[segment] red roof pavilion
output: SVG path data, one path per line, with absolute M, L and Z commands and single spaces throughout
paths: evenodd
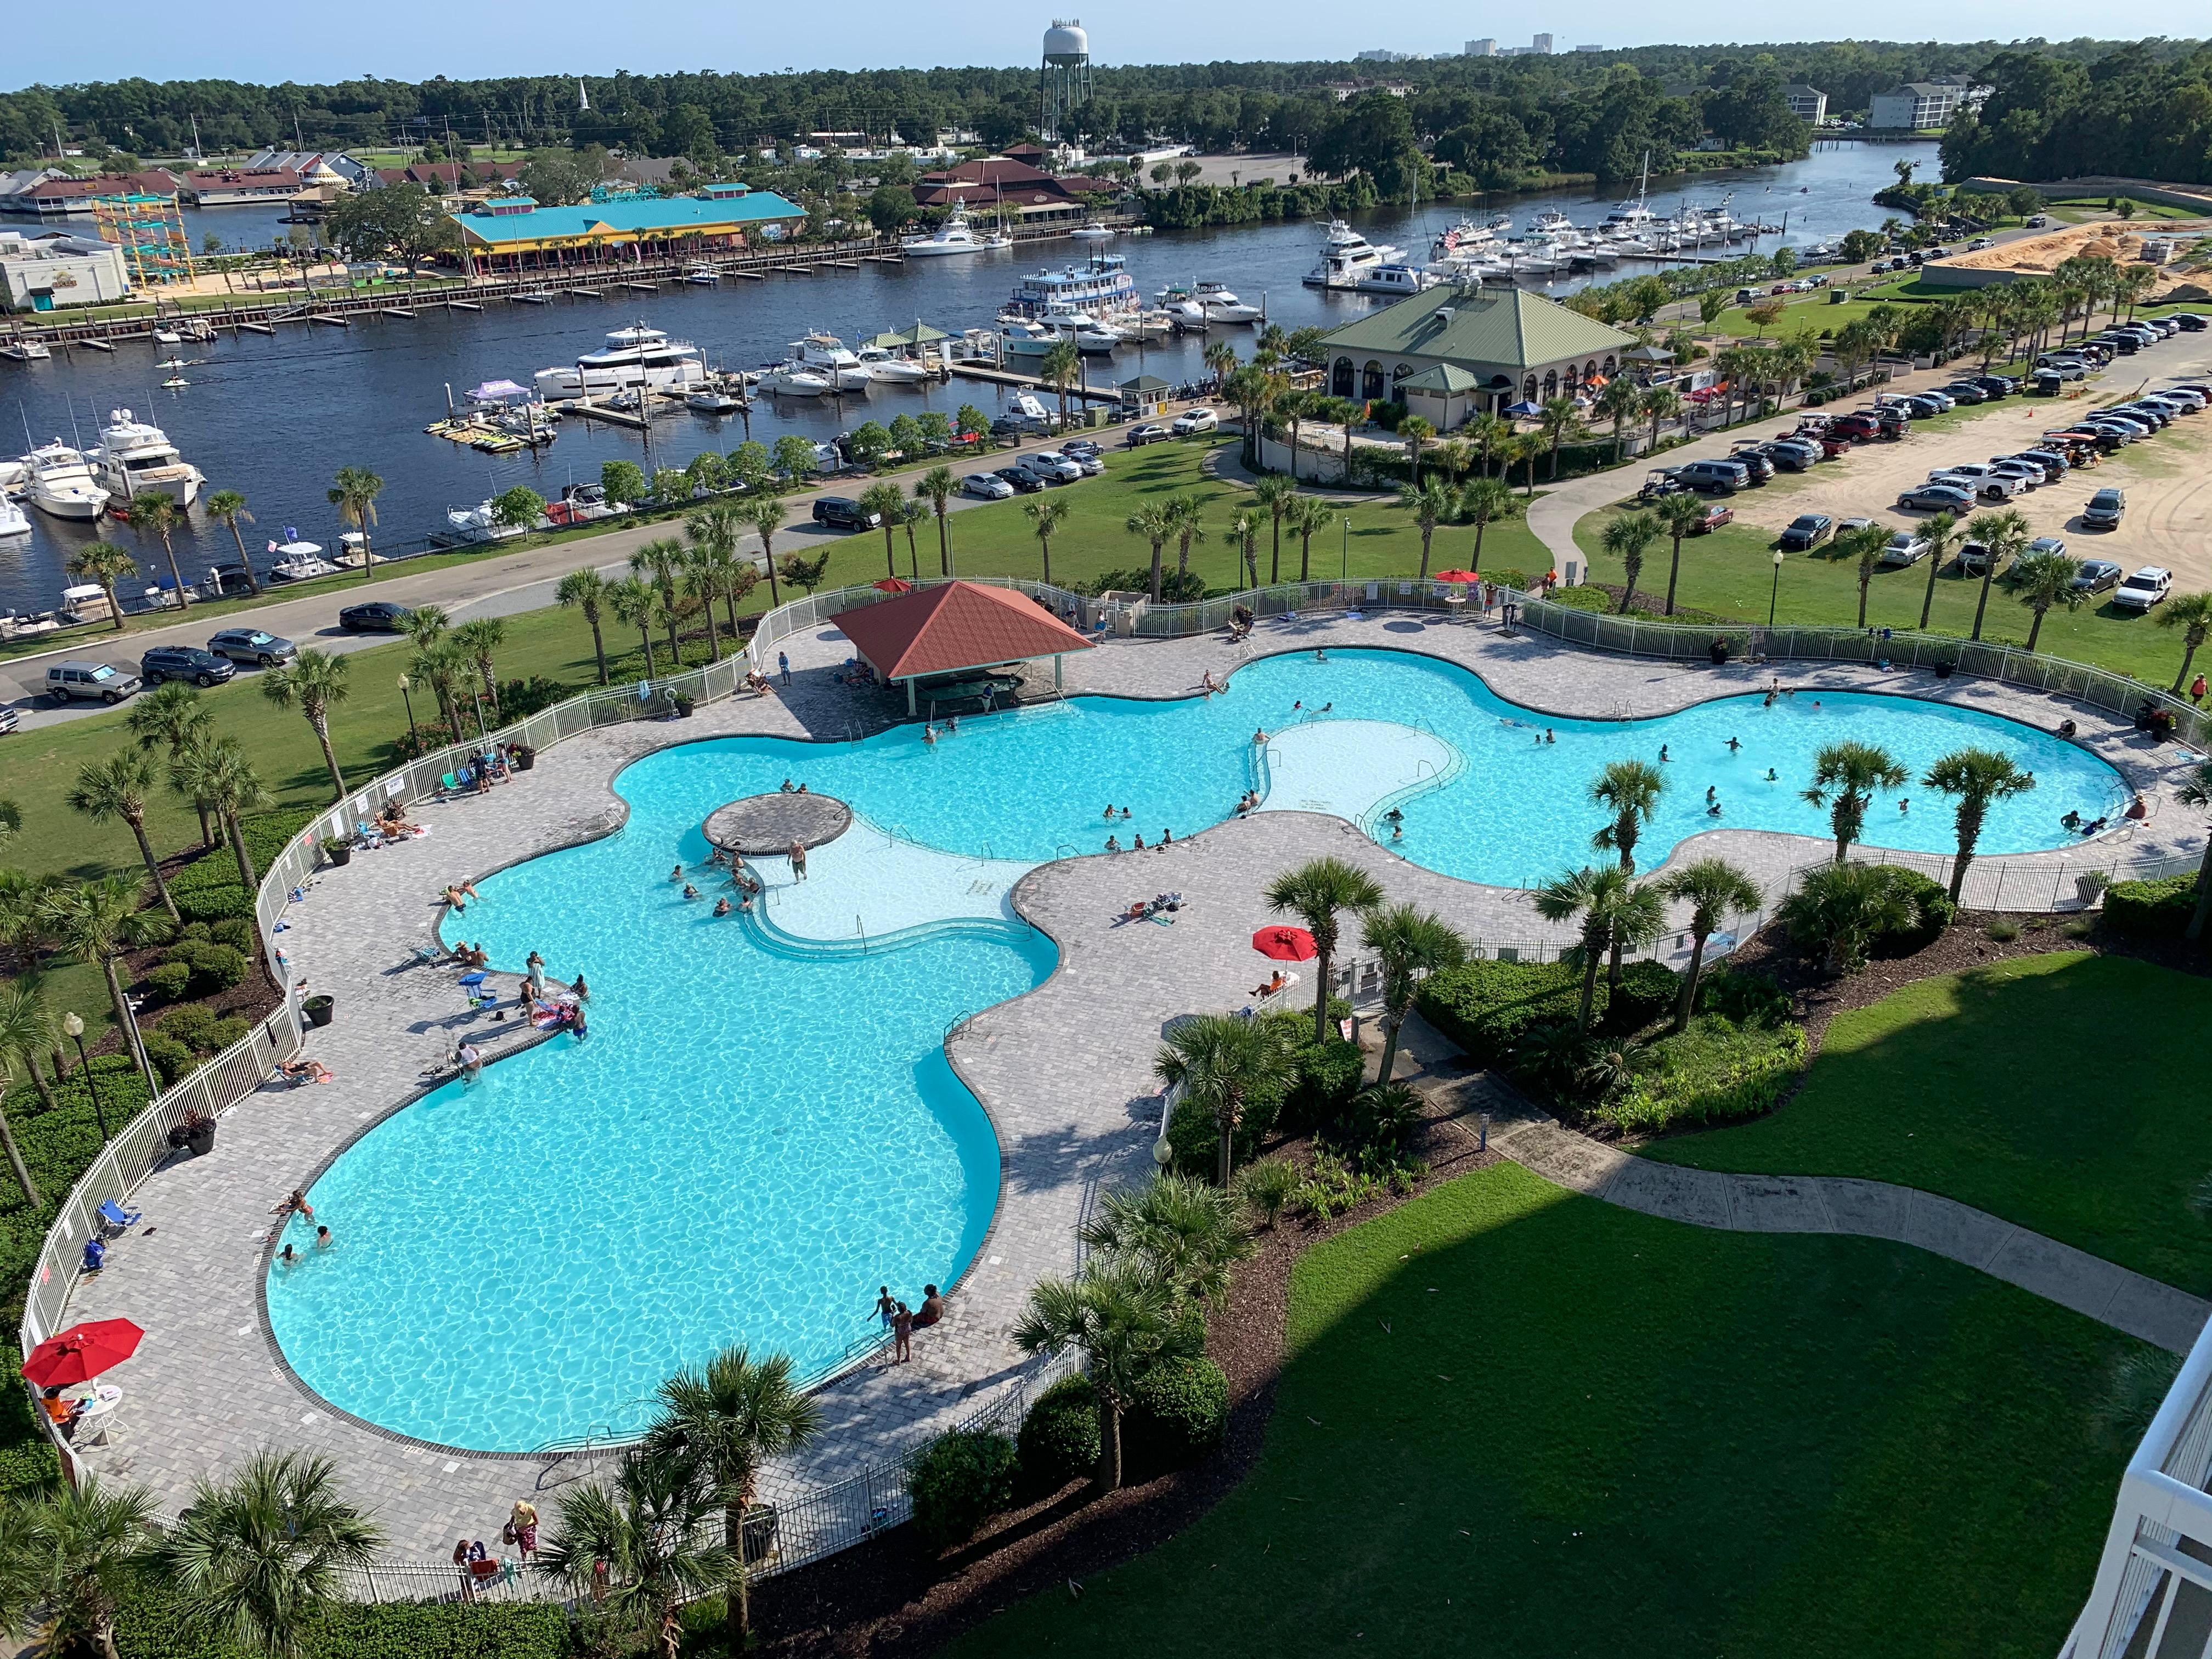
M 883 601 L 837 612 L 831 619 L 866 660 L 885 680 L 907 684 L 909 713 L 915 712 L 915 683 L 917 679 L 1049 656 L 1054 659 L 1054 684 L 1060 684 L 1060 659 L 1068 653 L 1092 648 L 1092 642 L 1019 591 L 954 580 Z

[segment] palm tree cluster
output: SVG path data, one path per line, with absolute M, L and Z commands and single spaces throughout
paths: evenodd
M 1524 510 L 1522 502 L 1503 479 L 1480 476 L 1458 487 L 1432 476 L 1425 481 L 1399 487 L 1398 505 L 1410 512 L 1421 537 L 1420 578 L 1425 580 L 1430 567 L 1432 539 L 1437 529 L 1451 523 L 1473 525 L 1474 535 L 1466 569 L 1480 571 L 1485 532 L 1490 524 L 1516 520 Z

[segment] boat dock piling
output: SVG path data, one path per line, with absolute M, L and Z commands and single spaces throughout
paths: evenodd
M 412 311 L 402 307 L 380 307 L 378 314 L 408 319 L 411 319 L 416 313 Z

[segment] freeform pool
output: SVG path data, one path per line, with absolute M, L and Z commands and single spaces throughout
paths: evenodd
M 479 883 L 484 897 L 450 927 L 513 970 L 536 948 L 556 978 L 589 977 L 592 1037 L 546 1043 L 395 1112 L 337 1158 L 309 1194 L 338 1245 L 268 1279 L 270 1319 L 290 1364 L 325 1400 L 376 1425 L 444 1444 L 503 1451 L 641 1425 L 654 1383 L 732 1340 L 787 1352 L 811 1372 L 866 1335 L 878 1284 L 908 1300 L 959 1277 L 985 1235 L 998 1200 L 998 1145 L 987 1116 L 945 1060 L 944 1034 L 956 1019 L 1041 983 L 1055 957 L 1006 906 L 1011 877 L 1036 862 L 1103 848 L 1108 804 L 1133 810 L 1110 833 L 1189 836 L 1228 816 L 1248 787 L 1268 789 L 1266 806 L 1367 815 L 1384 799 L 1403 805 L 1405 856 L 1455 877 L 1515 886 L 1589 860 L 1587 782 L 1607 760 L 1668 752 L 1670 787 L 1638 860 L 1655 870 L 1680 840 L 1709 828 L 1705 788 L 1723 802 L 1721 824 L 1826 836 L 1826 814 L 1800 799 L 1817 747 L 1849 736 L 1883 744 L 1916 780 L 1937 757 L 1969 742 L 2004 750 L 2038 774 L 2037 791 L 1992 807 L 1982 850 L 2001 854 L 2065 844 L 2062 814 L 2109 815 L 2125 799 L 2118 774 L 2085 750 L 2021 725 L 1950 706 L 1855 694 L 1731 698 L 1637 723 L 1558 720 L 1508 704 L 1463 669 L 1408 653 L 1352 651 L 1272 658 L 1242 668 L 1225 696 L 1170 702 L 1096 699 L 966 720 L 933 745 L 908 726 L 847 745 L 730 738 L 659 750 L 627 769 L 616 784 L 632 813 L 621 836 L 535 859 Z M 672 863 L 704 864 L 703 818 L 726 800 L 776 789 L 787 777 L 848 802 L 864 823 L 816 854 L 806 887 L 769 862 L 771 933 L 714 918 L 667 881 Z M 1869 813 L 1869 842 L 1935 853 L 1950 848 L 1948 803 L 1914 787 Z

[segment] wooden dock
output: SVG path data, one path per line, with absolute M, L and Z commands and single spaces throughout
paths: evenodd
M 955 360 L 946 365 L 952 375 L 1030 391 L 1056 398 L 1060 389 L 1049 386 L 1037 377 L 964 360 Z M 1119 392 L 1112 386 L 1101 388 L 1072 385 L 1066 390 L 1071 398 L 1111 403 L 1119 401 Z
M 93 339 L 87 339 L 82 341 L 75 343 L 96 349 L 112 354 L 114 348 L 109 342 Z
M 416 313 L 411 310 L 398 307 L 380 307 L 378 314 L 405 319 L 412 319 Z
M 315 313 L 307 319 L 311 322 L 341 327 L 349 326 L 349 319 L 343 316 Z

